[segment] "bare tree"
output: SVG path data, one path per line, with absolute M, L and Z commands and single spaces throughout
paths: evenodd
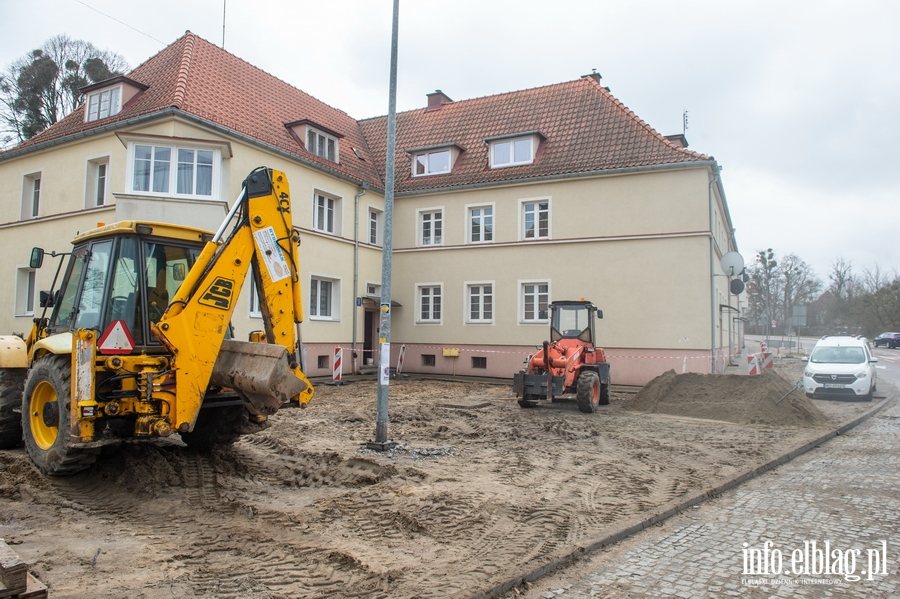
M 73 39 L 65 35 L 58 35 L 47 40 L 43 46 L 10 63 L 0 77 L 0 141 L 5 146 L 23 141 L 42 131 L 74 110 L 82 101 L 81 87 L 124 73 L 129 66 L 121 55 L 107 51 L 101 51 L 88 42 Z
M 793 312 L 793 307 L 809 304 L 817 298 L 821 292 L 823 284 L 814 272 L 811 266 L 794 254 L 787 254 L 780 262 L 778 273 L 781 279 L 780 283 L 782 295 L 781 300 L 782 320 L 786 323 L 790 322 Z
M 852 296 L 855 279 L 852 273 L 852 264 L 840 257 L 831 264 L 831 270 L 828 275 L 830 283 L 828 289 L 836 298 L 846 299 Z

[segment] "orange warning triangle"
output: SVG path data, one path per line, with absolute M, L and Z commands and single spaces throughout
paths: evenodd
M 98 351 L 103 354 L 129 354 L 134 348 L 135 344 L 126 324 L 121 320 L 116 320 L 111 323 L 98 341 Z

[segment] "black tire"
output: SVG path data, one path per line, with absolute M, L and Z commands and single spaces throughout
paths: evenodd
M 863 399 L 868 402 L 869 402 L 873 401 L 875 389 L 875 385 L 872 385 L 869 390 L 867 394 L 863 396 Z
M 21 415 L 22 397 L 27 370 L 23 368 L 1 368 L 0 373 L 0 449 L 10 449 L 19 445 L 22 441 Z
M 583 371 L 577 380 L 576 394 L 578 406 L 580 411 L 586 413 L 591 413 L 596 412 L 600 403 L 601 387 L 598 374 L 592 371 Z
M 190 447 L 205 452 L 216 446 L 225 446 L 233 444 L 250 425 L 248 414 L 242 406 L 229 406 L 221 408 L 210 408 L 201 410 L 193 431 L 180 434 L 184 443 Z
M 600 405 L 610 405 L 610 393 L 611 379 L 605 384 L 601 384 L 600 397 Z
M 45 474 L 53 476 L 70 475 L 86 469 L 96 460 L 97 450 L 70 447 L 68 442 L 70 417 L 71 359 L 69 355 L 58 355 L 48 354 L 36 360 L 28 373 L 22 399 L 22 429 L 26 449 L 34 465 Z M 48 424 L 49 414 L 56 414 L 52 422 Z

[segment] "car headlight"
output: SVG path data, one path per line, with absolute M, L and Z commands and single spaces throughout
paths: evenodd
M 867 370 L 858 371 L 855 375 L 857 379 L 863 379 L 868 377 L 868 372 Z
M 811 378 L 815 375 L 814 374 L 812 371 L 808 370 L 804 370 L 803 375 L 806 377 Z

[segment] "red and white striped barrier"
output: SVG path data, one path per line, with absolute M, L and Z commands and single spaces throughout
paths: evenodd
M 341 382 L 342 370 L 342 348 L 338 346 L 334 348 L 333 373 L 333 382 L 337 383 Z
M 760 341 L 760 348 L 761 352 L 766 352 L 768 351 L 768 347 L 766 342 L 764 341 Z
M 758 362 L 756 355 L 750 353 L 747 357 L 748 375 L 756 375 L 760 374 Z
M 406 344 L 402 344 L 400 350 L 396 370 L 397 375 L 401 374 L 406 350 Z
M 770 352 L 763 352 L 760 354 L 761 360 L 761 367 L 764 369 L 774 369 L 774 365 L 773 354 Z

